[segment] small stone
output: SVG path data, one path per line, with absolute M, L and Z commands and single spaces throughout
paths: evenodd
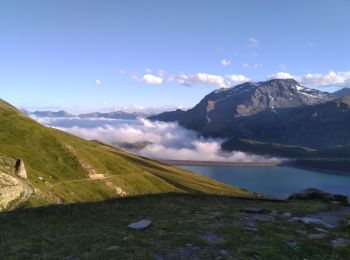
M 206 234 L 200 237 L 208 243 L 211 244 L 218 244 L 224 241 L 225 240 L 221 237 L 211 233 L 207 233 L 209 234 Z
M 42 181 L 44 181 L 44 178 L 40 176 L 37 178 Z
M 210 212 L 210 216 L 214 218 L 215 218 L 219 217 L 223 215 L 223 213 L 221 212 L 215 211 L 217 212 Z
M 297 233 L 301 235 L 305 235 L 303 236 L 307 235 L 307 231 L 303 230 L 296 230 Z
M 259 214 L 263 212 L 263 209 L 261 208 L 241 208 L 239 211 L 241 212 L 255 214 Z
M 155 256 L 154 254 L 155 260 L 164 260 L 164 258 L 159 254 L 155 254 Z
M 276 210 L 272 210 L 270 214 L 274 216 L 280 215 L 279 214 L 277 210 Z
M 116 251 L 120 249 L 121 248 L 117 245 L 115 245 L 108 247 L 107 250 L 112 251 Z
M 307 237 L 310 239 L 322 239 L 326 237 L 326 234 L 324 233 L 316 233 L 312 234 L 309 234 Z
M 145 229 L 151 225 L 152 221 L 145 219 L 139 221 L 138 222 L 132 223 L 127 226 L 130 229 L 137 230 L 141 230 Z
M 321 225 L 327 228 L 333 228 L 334 226 L 328 224 L 319 219 L 311 217 L 294 217 L 290 220 L 296 221 L 303 222 L 301 223 L 308 224 L 317 225 Z
M 327 230 L 320 228 L 316 227 L 315 230 L 319 232 L 325 233 L 329 232 Z
M 350 243 L 350 241 L 343 238 L 338 238 L 333 240 L 332 239 L 331 243 L 334 248 L 339 248 L 348 246 Z
M 285 212 L 280 215 L 285 218 L 289 218 L 293 216 L 292 215 L 290 212 Z
M 220 250 L 220 253 L 225 257 L 229 257 L 230 255 L 230 253 L 226 250 L 222 250 L 224 249 Z
M 300 249 L 299 248 L 298 243 L 296 241 L 292 240 L 288 240 L 287 243 L 288 247 L 294 250 Z

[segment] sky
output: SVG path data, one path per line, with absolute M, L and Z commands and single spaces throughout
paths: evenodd
M 272 78 L 296 78 L 302 85 L 328 91 L 350 86 L 350 17 L 350 0 L 295 0 L 291 1 L 269 0 L 216 1 L 202 0 L 138 0 L 101 1 L 81 0 L 34 0 L 30 1 L 4 0 L 0 5 L 0 97 L 18 106 L 28 108 L 65 109 L 69 111 L 86 111 L 131 108 L 193 106 L 205 95 L 217 88 L 228 87 L 247 81 L 260 81 Z

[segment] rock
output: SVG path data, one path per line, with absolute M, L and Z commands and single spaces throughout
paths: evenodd
M 319 225 L 323 226 L 327 228 L 334 228 L 334 226 L 326 223 L 319 219 L 311 217 L 294 217 L 290 220 L 294 221 L 298 221 L 301 222 L 305 224 Z
M 285 212 L 281 214 L 282 217 L 287 218 L 291 218 L 292 216 L 293 215 L 289 212 Z
M 303 230 L 296 230 L 296 231 L 298 234 L 306 236 L 307 235 L 307 231 Z
M 343 238 L 339 238 L 332 240 L 331 243 L 334 248 L 338 248 L 345 247 L 349 245 L 350 245 L 350 241 Z
M 216 218 L 221 216 L 224 214 L 222 212 L 214 211 L 216 212 L 211 212 L 209 213 L 212 218 Z
M 317 199 L 334 203 L 334 202 L 338 202 L 342 204 L 343 205 L 348 205 L 348 201 L 346 196 L 338 194 L 333 194 L 322 191 L 317 189 L 311 188 L 310 188 L 301 192 L 295 193 L 294 193 L 287 199 Z
M 40 176 L 37 178 L 42 181 L 44 181 L 44 178 Z
M 225 240 L 221 237 L 217 235 L 211 233 L 207 233 L 209 234 L 206 234 L 200 237 L 204 240 L 210 244 L 218 244 L 224 241 Z
M 164 260 L 164 258 L 159 254 L 155 254 L 154 256 L 155 260 Z
M 304 216 L 304 221 L 302 222 L 310 222 L 310 220 L 315 223 L 310 223 L 312 224 L 321 225 L 329 229 L 330 228 L 338 227 L 339 226 L 344 225 L 344 221 L 350 214 L 350 208 L 348 207 L 342 207 L 342 208 L 335 210 L 328 211 L 324 212 L 320 212 Z M 299 218 L 292 218 L 292 220 L 297 220 L 301 218 Z
M 310 239 L 322 239 L 326 237 L 326 234 L 324 233 L 316 233 L 312 234 L 309 234 L 307 237 Z
M 319 232 L 325 233 L 329 232 L 327 230 L 320 228 L 316 227 L 315 230 Z
M 220 250 L 221 255 L 223 255 L 225 257 L 229 257 L 230 255 L 230 254 L 227 250 L 221 249 L 223 250 Z
M 23 160 L 20 160 L 20 159 L 16 161 L 16 175 L 23 179 L 27 179 L 27 174 L 24 164 Z
M 298 243 L 296 241 L 292 240 L 288 240 L 287 243 L 288 247 L 294 250 L 300 249 L 299 248 Z
M 167 259 L 198 259 L 198 254 L 200 253 L 201 249 L 200 247 L 189 244 L 188 245 L 171 250 L 167 253 L 166 257 L 163 258 Z
M 262 208 L 254 208 L 244 207 L 246 208 L 241 208 L 239 211 L 241 212 L 253 214 L 260 214 L 264 211 L 263 210 Z
M 116 251 L 120 249 L 121 248 L 117 245 L 115 245 L 108 247 L 107 250 L 110 251 Z
M 138 222 L 132 223 L 127 226 L 129 229 L 140 230 L 141 230 L 145 229 L 151 225 L 152 221 L 145 219 L 143 219 L 139 221 Z

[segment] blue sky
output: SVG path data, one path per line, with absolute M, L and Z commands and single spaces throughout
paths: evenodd
M 78 0 L 24 1 L 1 1 L 0 12 L 0 97 L 19 106 L 64 108 L 72 110 L 101 110 L 115 106 L 139 105 L 144 106 L 161 106 L 194 105 L 206 94 L 218 87 L 227 87 L 248 80 L 259 81 L 274 77 L 295 77 L 305 85 L 325 90 L 331 90 L 350 85 L 350 33 L 349 0 L 323 0 L 265 1 L 255 0 L 234 1 L 176 0 L 102 1 Z

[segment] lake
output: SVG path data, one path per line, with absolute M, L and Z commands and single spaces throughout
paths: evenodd
M 307 188 L 316 188 L 328 192 L 342 194 L 348 196 L 350 199 L 350 174 L 328 173 L 281 166 L 269 167 L 228 167 L 206 166 L 177 166 L 180 168 L 186 169 L 196 173 L 216 180 L 221 182 L 245 189 L 249 191 L 256 192 L 275 197 L 276 198 L 286 198 L 294 192 L 301 191 Z

